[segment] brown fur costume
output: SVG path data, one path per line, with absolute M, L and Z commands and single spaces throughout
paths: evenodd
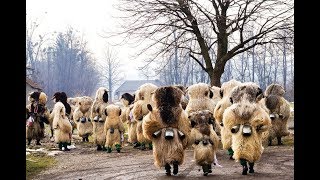
M 237 86 L 242 84 L 242 83 L 233 79 L 231 80 L 223 83 L 220 89 L 219 95 L 220 95 L 221 100 L 217 102 L 217 103 L 214 110 L 214 117 L 220 129 L 221 139 L 223 149 L 227 150 L 231 148 L 231 134 L 227 131 L 224 129 L 222 121 L 223 119 L 224 110 L 233 104 L 230 101 L 230 95 L 233 88 Z
M 197 165 L 202 166 L 203 171 L 205 176 L 212 172 L 212 165 L 211 165 L 215 160 L 217 164 L 216 156 L 216 152 L 218 148 L 219 144 L 219 139 L 217 135 L 212 126 L 215 125 L 214 118 L 213 120 L 213 115 L 209 110 L 205 110 L 203 111 L 197 111 L 190 114 L 189 118 L 191 122 L 192 130 L 191 128 L 190 140 L 190 144 L 192 144 L 194 151 L 194 157 Z
M 190 123 L 188 119 L 187 115 L 183 110 L 180 103 L 183 96 L 183 92 L 179 89 L 171 86 L 167 86 L 158 88 L 154 93 L 152 98 L 155 103 L 154 107 L 148 104 L 148 109 L 151 111 L 145 117 L 145 121 L 143 124 L 143 133 L 146 138 L 152 140 L 153 144 L 153 153 L 156 167 L 165 167 L 168 176 L 171 174 L 171 170 L 170 164 L 174 165 L 173 166 L 173 174 L 178 174 L 178 165 L 181 165 L 183 163 L 185 154 L 185 149 L 188 145 L 190 130 Z M 173 137 L 168 135 L 171 129 L 173 132 Z M 167 130 L 167 136 L 165 135 Z
M 147 144 L 149 145 L 149 149 L 152 149 L 152 142 L 144 137 L 143 132 L 142 125 L 144 121 L 143 122 L 143 117 L 147 115 L 149 112 L 148 107 L 147 109 L 147 104 L 149 104 L 153 105 L 153 101 L 151 97 L 154 92 L 158 87 L 155 85 L 151 83 L 145 83 L 139 87 L 139 91 L 137 93 L 137 99 L 135 102 L 133 106 L 132 112 L 134 121 L 138 122 L 137 123 L 136 125 L 137 141 L 137 146 L 141 145 L 140 146 L 140 149 L 143 150 L 145 149 L 145 145 Z
M 212 99 L 213 97 L 213 92 L 211 88 L 208 84 L 203 83 L 200 83 L 189 86 L 187 89 L 187 92 L 189 97 L 189 101 L 187 106 L 185 110 L 189 116 L 191 112 L 193 112 L 201 110 L 208 110 L 212 112 L 213 114 L 214 110 L 214 103 Z
M 223 122 L 225 130 L 232 134 L 231 146 L 234 152 L 233 157 L 236 161 L 240 161 L 243 167 L 243 171 L 242 174 L 246 176 L 248 168 L 247 165 L 248 160 L 250 167 L 249 174 L 254 172 L 253 168 L 254 162 L 260 159 L 263 149 L 262 143 L 263 137 L 263 133 L 269 130 L 271 126 L 271 121 L 268 114 L 265 110 L 258 102 L 261 97 L 262 93 L 260 89 L 255 86 L 246 84 L 247 85 L 241 85 L 234 88 L 231 94 L 230 100 L 233 104 L 224 111 L 223 118 Z
M 284 88 L 281 85 L 277 84 L 270 84 L 266 89 L 265 94 L 266 98 L 265 99 L 265 103 L 266 107 L 270 110 L 270 117 L 272 121 L 272 127 L 270 130 L 269 136 L 268 141 L 269 139 L 269 144 L 267 145 L 272 145 L 272 140 L 277 137 L 278 145 L 282 145 L 281 139 L 284 135 L 285 136 L 289 135 L 288 128 L 288 120 L 290 117 L 290 105 L 288 101 L 283 97 L 285 92 Z
M 88 137 L 93 134 L 93 128 L 92 119 L 90 118 L 91 114 L 91 109 L 93 102 L 92 98 L 91 98 L 87 96 L 84 96 L 79 98 L 78 106 L 75 110 L 73 114 L 73 118 L 77 125 L 77 130 L 79 137 L 82 137 L 84 142 L 86 141 L 88 142 L 89 141 Z
M 108 92 L 107 88 L 101 87 L 96 91 L 95 99 L 91 108 L 91 117 L 93 125 L 93 132 L 94 142 L 97 146 L 97 150 L 99 151 L 101 150 L 105 150 L 106 135 L 105 134 L 104 129 L 104 125 L 106 117 L 104 111 L 108 104 Z
M 59 144 L 59 148 L 61 151 L 63 146 L 64 148 L 64 150 L 68 150 L 67 145 L 71 143 L 71 135 L 72 127 L 67 116 L 66 117 L 65 107 L 61 102 L 57 102 L 54 106 L 53 110 L 54 114 L 53 122 L 53 126 L 55 137 L 55 142 Z
M 135 102 L 132 110 L 134 122 L 135 120 L 137 124 L 136 126 L 137 140 L 141 145 L 141 150 L 143 150 L 145 149 L 145 145 L 147 144 L 149 145 L 149 149 L 152 149 L 152 141 L 146 138 L 145 137 L 143 134 L 143 130 L 142 125 L 145 120 L 144 116 L 145 117 L 149 112 L 143 112 L 144 109 L 147 109 L 147 104 L 145 104 L 144 100 L 137 100 L 139 101 Z
M 104 125 L 104 129 L 106 137 L 106 141 L 105 146 L 107 146 L 108 152 L 111 152 L 114 145 L 116 146 L 116 150 L 119 152 L 120 152 L 121 146 L 121 136 L 123 136 L 124 130 L 125 130 L 122 122 L 120 119 L 121 111 L 120 107 L 113 104 L 109 104 L 105 109 L 106 121 Z
M 36 144 L 41 146 L 40 141 L 40 140 L 44 138 L 44 130 L 45 128 L 44 123 L 49 124 L 49 119 L 48 121 L 49 115 L 48 110 L 46 106 L 45 105 L 47 101 L 47 97 L 45 93 L 43 92 L 31 92 L 28 97 L 29 103 L 26 107 L 28 117 L 26 120 L 26 139 L 28 140 L 28 144 L 29 146 L 32 140 L 32 139 L 36 139 Z

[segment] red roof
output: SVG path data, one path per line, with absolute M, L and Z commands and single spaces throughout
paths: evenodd
M 26 83 L 28 84 L 32 87 L 36 89 L 41 90 L 42 88 L 36 83 L 27 77 L 26 78 Z

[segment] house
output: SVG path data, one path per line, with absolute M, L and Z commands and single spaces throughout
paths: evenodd
M 164 86 L 164 83 L 159 80 L 127 80 L 123 82 L 123 84 L 118 87 L 114 92 L 114 100 L 119 100 L 120 97 L 121 99 L 121 95 L 125 93 L 129 93 L 133 95 L 136 90 L 142 85 L 146 83 L 151 83 L 159 87 L 162 86 Z
M 38 92 L 42 91 L 42 88 L 36 83 L 30 79 L 31 78 L 26 77 L 26 102 L 28 102 L 28 97 L 29 93 L 36 91 L 40 91 Z

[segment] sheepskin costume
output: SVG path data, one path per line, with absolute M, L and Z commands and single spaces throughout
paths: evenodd
M 190 114 L 189 119 L 191 122 L 191 128 L 192 126 L 190 137 L 190 142 L 194 150 L 194 157 L 196 164 L 202 167 L 204 175 L 205 176 L 212 172 L 212 163 L 218 163 L 216 157 L 216 152 L 218 148 L 219 144 L 219 139 L 213 127 L 211 127 L 215 125 L 213 114 L 208 110 L 201 111 L 197 111 Z
M 107 146 L 107 152 L 109 153 L 113 152 L 112 151 L 113 146 L 115 146 L 118 153 L 121 149 L 121 141 L 122 143 L 124 139 L 123 134 L 125 129 L 124 128 L 122 121 L 120 120 L 121 110 L 119 106 L 112 104 L 111 104 L 107 106 L 104 111 L 106 116 L 106 121 L 104 124 L 104 129 L 106 137 L 106 141 L 105 146 Z
M 91 119 L 93 119 L 93 132 L 94 142 L 97 146 L 97 151 L 106 150 L 105 145 L 106 140 L 106 136 L 104 130 L 104 125 L 106 117 L 104 111 L 108 104 L 108 92 L 107 88 L 103 87 L 100 87 L 96 92 L 95 98 L 91 109 Z
M 151 151 L 152 147 L 152 142 L 144 137 L 143 134 L 143 130 L 142 125 L 144 121 L 143 122 L 143 117 L 145 117 L 149 112 L 148 107 L 147 109 L 147 104 L 149 104 L 153 105 L 154 103 L 151 97 L 154 92 L 158 87 L 155 85 L 151 83 L 145 83 L 139 87 L 139 91 L 137 91 L 137 102 L 136 100 L 134 104 L 132 110 L 133 120 L 137 122 L 136 129 L 138 145 L 135 145 L 141 150 L 145 150 L 146 148 L 146 144 L 148 144 L 148 147 Z
M 232 134 L 231 147 L 234 152 L 233 157 L 236 161 L 240 161 L 240 163 L 243 167 L 242 175 L 246 175 L 248 170 L 247 162 L 249 162 L 249 173 L 254 173 L 253 167 L 255 162 L 259 160 L 263 151 L 262 140 L 264 132 L 269 130 L 271 126 L 271 121 L 268 114 L 262 106 L 258 103 L 262 97 L 262 90 L 253 86 L 243 85 L 239 86 L 235 87 L 232 91 L 230 98 L 232 105 L 226 109 L 223 115 L 223 122 L 225 130 L 230 132 Z
M 179 89 L 175 87 L 169 86 L 165 86 L 163 87 L 159 87 L 153 94 L 152 98 L 154 102 L 154 106 L 150 105 L 151 104 L 147 105 L 150 112 L 144 118 L 143 129 L 143 133 L 146 138 L 152 141 L 153 145 L 153 154 L 155 161 L 154 163 L 157 168 L 165 167 L 166 173 L 167 175 L 171 175 L 171 165 L 173 165 L 173 174 L 178 174 L 178 166 L 184 162 L 185 152 L 186 147 L 187 149 L 191 129 L 190 128 L 190 123 L 187 115 L 181 106 L 181 100 L 183 96 L 183 92 Z
M 72 131 L 72 127 L 66 114 L 66 109 L 63 103 L 59 101 L 54 106 L 53 111 L 54 115 L 53 122 L 53 126 L 55 137 L 55 142 L 58 143 L 59 147 L 60 150 L 69 151 L 70 149 L 66 148 L 68 147 L 66 146 L 71 144 Z
M 233 93 L 234 97 L 232 98 L 238 101 L 241 101 L 241 99 L 249 99 L 249 101 L 254 103 L 269 114 L 270 110 L 266 107 L 265 102 L 265 98 L 263 93 L 261 89 L 256 83 L 252 82 L 246 82 L 241 85 L 234 88 L 233 90 L 234 92 Z M 267 147 L 268 145 L 268 141 L 269 133 L 270 129 L 268 130 L 263 132 L 262 135 L 262 143 L 264 147 Z M 260 94 L 256 97 L 255 98 L 255 93 Z M 237 99 L 237 95 L 239 99 L 237 100 Z
M 127 123 L 127 129 L 128 137 L 127 142 L 128 142 L 135 147 L 135 148 L 140 146 L 139 142 L 138 144 L 136 129 L 137 122 L 135 120 L 134 122 L 132 111 L 134 105 L 135 96 L 128 93 L 124 93 L 123 95 L 122 93 L 120 100 L 123 106 L 121 116 L 120 115 L 121 120 L 123 123 Z
M 69 115 L 70 119 L 69 119 L 72 125 L 73 129 L 73 130 L 77 128 L 77 125 L 74 119 L 73 120 L 73 115 L 75 110 L 79 105 L 78 103 L 81 98 L 82 97 L 75 97 L 71 98 L 68 98 L 67 101 L 71 108 L 70 117 Z
M 29 146 L 32 140 L 32 139 L 36 139 L 36 145 L 41 145 L 40 140 L 44 138 L 44 132 L 45 128 L 44 123 L 49 124 L 49 119 L 48 121 L 49 115 L 48 110 L 46 106 L 45 105 L 47 101 L 47 97 L 45 93 L 43 92 L 31 92 L 28 97 L 29 104 L 27 105 L 26 106 L 27 113 L 26 126 L 26 138 Z
M 222 145 L 223 149 L 228 150 L 228 155 L 230 155 L 230 159 L 232 159 L 233 153 L 232 149 L 231 148 L 231 135 L 229 132 L 229 130 L 225 130 L 223 126 L 222 119 L 223 121 L 223 116 L 225 109 L 232 105 L 232 104 L 230 101 L 230 95 L 233 88 L 237 86 L 242 84 L 242 83 L 233 79 L 229 81 L 223 83 L 220 89 L 219 95 L 220 95 L 221 100 L 217 102 L 217 103 L 214 110 L 214 117 L 218 127 L 219 127 L 220 131 Z
M 285 93 L 284 89 L 281 85 L 277 84 L 271 84 L 266 88 L 265 95 L 265 103 L 266 107 L 270 110 L 270 117 L 272 122 L 272 126 L 269 133 L 268 141 L 269 141 L 268 145 L 271 146 L 272 144 L 272 140 L 277 137 L 277 141 L 278 145 L 282 145 L 281 137 L 289 135 L 288 126 L 288 120 L 290 117 L 290 103 L 283 97 Z
M 75 121 L 77 125 L 77 130 L 79 137 L 82 137 L 84 143 L 85 141 L 88 142 L 90 142 L 89 141 L 88 137 L 93 134 L 93 126 L 91 118 L 90 119 L 91 113 L 91 109 L 93 102 L 92 98 L 91 98 L 87 96 L 84 96 L 79 98 L 78 106 L 75 110 L 73 114 L 73 118 Z
M 121 109 L 123 113 L 121 115 L 121 119 L 123 123 L 127 122 L 128 121 L 128 117 L 130 110 L 129 111 L 129 106 L 134 103 L 134 99 L 133 95 L 132 95 L 128 93 L 125 93 L 121 95 L 120 101 L 123 106 L 123 108 Z
M 55 102 L 62 102 L 65 107 L 66 111 L 66 115 L 73 128 L 75 128 L 76 124 L 70 119 L 72 119 L 71 108 L 70 104 L 67 101 L 67 96 L 65 92 L 55 92 L 52 98 L 51 99 L 51 100 L 55 100 Z M 49 121 L 51 130 L 51 137 L 49 138 L 53 137 L 54 133 L 53 128 L 53 124 L 52 126 L 54 115 L 53 110 L 50 115 Z
M 200 83 L 189 86 L 187 89 L 187 93 L 189 98 L 189 100 L 188 104 L 185 110 L 189 116 L 191 112 L 193 112 L 201 110 L 208 110 L 212 112 L 213 114 L 214 110 L 214 103 L 212 99 L 214 94 L 211 88 L 208 84 L 203 83 Z
M 129 142 L 134 146 L 132 147 L 136 148 L 140 147 L 141 144 L 138 142 L 137 137 L 137 121 L 134 120 L 133 115 L 133 106 L 135 105 L 131 104 L 128 109 L 127 109 L 125 113 L 126 113 L 128 126 L 128 142 Z
M 81 97 L 75 97 L 71 98 L 67 98 L 67 103 L 70 105 L 71 109 L 70 115 L 73 120 L 73 113 L 77 106 L 78 106 L 78 102 L 80 98 Z

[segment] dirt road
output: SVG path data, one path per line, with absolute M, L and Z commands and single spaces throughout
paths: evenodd
M 135 149 L 131 146 L 125 146 L 120 154 L 115 151 L 108 153 L 104 151 L 96 151 L 95 146 L 91 143 L 76 142 L 76 148 L 68 152 L 61 153 L 55 156 L 57 160 L 57 164 L 53 167 L 46 170 L 37 175 L 34 179 L 39 180 L 58 180 L 70 179 L 74 180 L 79 179 L 85 180 L 120 179 L 202 179 L 207 178 L 218 179 L 273 179 L 290 180 L 294 179 L 294 148 L 292 144 L 288 144 L 280 146 L 272 146 L 266 147 L 259 162 L 255 162 L 255 174 L 241 175 L 242 169 L 240 163 L 230 160 L 225 151 L 221 150 L 217 153 L 218 162 L 224 167 L 213 167 L 213 173 L 209 174 L 206 178 L 201 171 L 199 171 L 200 167 L 195 165 L 193 159 L 193 150 L 187 150 L 184 164 L 180 166 L 178 175 L 169 177 L 165 175 L 165 170 L 156 168 L 153 163 L 152 151 L 148 150 L 143 151 Z M 49 143 L 43 144 L 48 146 Z

